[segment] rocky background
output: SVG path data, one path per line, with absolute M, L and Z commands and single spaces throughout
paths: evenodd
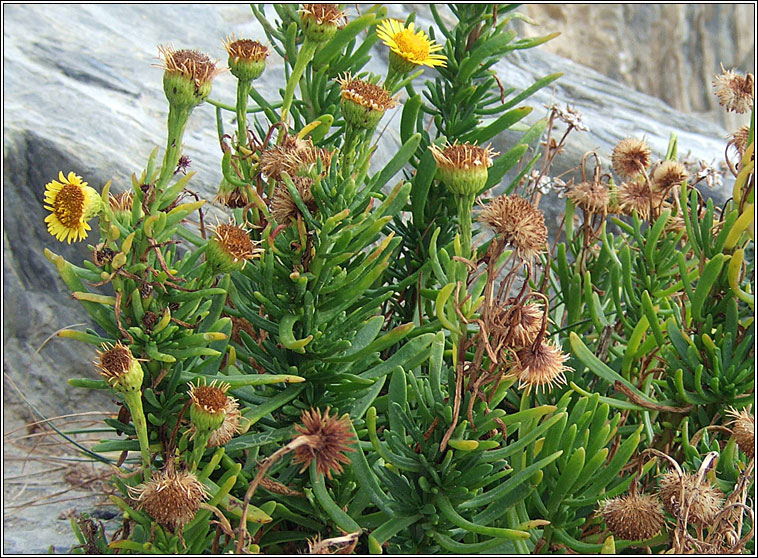
M 62 245 L 45 231 L 44 186 L 61 171 L 75 171 L 98 190 L 110 179 L 116 192 L 129 189 L 131 173 L 139 174 L 154 146 L 163 148 L 167 107 L 162 90 L 157 45 L 171 42 L 178 48 L 196 48 L 225 61 L 222 39 L 229 35 L 266 40 L 247 5 L 4 5 L 3 236 L 3 325 L 4 552 L 46 552 L 52 544 L 59 553 L 75 543 L 67 519 L 73 507 L 106 520 L 114 515 L 86 489 L 100 489 L 97 473 L 46 426 L 24 427 L 28 422 L 75 413 L 111 412 L 115 407 L 107 397 L 68 387 L 68 377 L 93 376 L 93 347 L 57 338 L 54 333 L 61 328 L 85 328 L 87 315 L 72 298 L 43 252 L 46 247 L 75 263 L 90 256 L 85 243 Z M 664 155 L 670 132 L 678 133 L 680 154 L 711 162 L 722 161 L 726 135 L 743 122 L 723 117 L 709 83 L 723 61 L 725 67 L 754 72 L 754 23 L 750 6 L 528 5 L 521 10 L 541 23 L 537 28 L 518 22 L 523 36 L 562 31 L 560 38 L 535 50 L 514 52 L 495 67 L 504 85 L 524 89 L 539 78 L 559 70 L 566 74 L 553 86 L 526 101 L 533 107 L 532 121 L 547 114 L 546 103 L 570 104 L 579 110 L 590 132 L 572 134 L 566 153 L 552 166 L 556 174 L 576 166 L 584 152 L 596 149 L 607 166 L 614 143 L 629 135 L 646 137 L 656 156 Z M 189 185 L 210 201 L 221 178 L 213 108 L 205 104 L 194 111 L 185 136 L 185 150 L 197 174 Z M 272 53 L 268 68 L 255 85 L 270 100 L 282 86 L 282 60 Z M 398 146 L 396 108 L 374 160 L 380 165 Z M 215 79 L 212 97 L 233 104 L 235 80 L 228 72 Z M 403 18 L 415 8 L 421 28 L 431 25 L 426 5 L 390 6 L 390 15 Z M 559 221 L 563 201 L 551 194 L 540 204 L 554 224 Z M 387 50 L 378 44 L 371 71 L 385 74 Z M 75 420 L 98 420 L 98 414 L 55 419 L 58 428 L 83 426 Z M 725 187 L 706 192 L 721 203 L 727 196 Z M 512 138 L 505 136 L 493 146 L 505 152 Z

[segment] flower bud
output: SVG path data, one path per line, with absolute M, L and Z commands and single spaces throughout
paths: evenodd
M 131 391 L 139 391 L 142 385 L 144 374 L 143 370 L 138 360 L 134 358 L 129 349 L 119 342 L 116 345 L 109 349 L 103 346 L 104 352 L 97 351 L 100 360 L 95 363 L 99 369 L 101 374 L 112 388 L 123 393 Z
M 161 66 L 164 70 L 163 83 L 165 94 L 170 104 L 178 108 L 190 109 L 200 104 L 207 98 L 211 91 L 212 79 L 222 70 L 217 68 L 208 56 L 194 50 L 175 50 L 170 46 L 160 46 L 159 51 L 165 57 Z
M 457 195 L 469 195 L 473 196 L 479 194 L 486 184 L 488 176 L 488 169 L 492 164 L 492 159 L 497 153 L 491 150 L 489 146 L 485 148 L 467 143 L 461 144 L 454 143 L 441 148 L 435 145 L 430 146 L 433 155 L 438 167 L 436 176 L 451 192 Z
M 206 260 L 215 273 L 229 273 L 243 268 L 246 261 L 261 252 L 254 244 L 246 230 L 233 224 L 221 224 L 216 227 L 214 237 L 208 241 L 206 249 Z
M 343 26 L 345 22 L 345 14 L 334 4 L 303 4 L 303 8 L 300 12 L 300 21 L 303 31 L 308 39 L 317 43 L 325 42 L 331 39 L 339 28 Z
M 189 383 L 190 389 L 189 395 L 192 401 L 190 408 L 190 419 L 195 430 L 199 432 L 213 432 L 223 424 L 226 415 L 227 403 L 227 397 L 226 393 L 231 385 L 224 383 L 217 384 L 216 380 L 212 381 L 210 385 L 206 385 L 202 379 L 196 385 Z
M 391 97 L 390 92 L 383 87 L 352 77 L 349 73 L 338 79 L 341 89 L 341 107 L 344 118 L 351 125 L 357 128 L 371 129 L 377 124 L 386 111 L 397 104 L 395 99 Z
M 236 40 L 233 37 L 225 39 L 224 46 L 229 56 L 228 61 L 228 65 L 231 73 L 241 81 L 251 81 L 256 79 L 261 75 L 265 68 L 265 62 L 268 55 L 268 48 L 257 41 L 249 39 L 242 39 Z

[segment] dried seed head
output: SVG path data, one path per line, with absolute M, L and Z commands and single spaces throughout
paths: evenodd
M 193 427 L 197 431 L 213 431 L 220 427 L 225 418 L 228 401 L 226 393 L 231 386 L 226 383 L 218 383 L 214 380 L 207 386 L 204 379 L 198 379 L 197 384 L 188 383 L 190 388 L 189 395 L 192 402 L 190 409 L 190 416 Z
M 300 14 L 300 22 L 306 37 L 312 41 L 320 43 L 330 40 L 339 28 L 345 25 L 346 21 L 345 13 L 338 9 L 337 4 L 303 4 Z
M 620 176 L 627 178 L 633 177 L 649 167 L 651 160 L 651 153 L 650 149 L 645 141 L 634 138 L 627 138 L 618 142 L 613 150 L 611 159 L 613 168 Z
M 661 476 L 659 486 L 660 497 L 666 509 L 675 517 L 679 518 L 682 513 L 681 491 L 683 486 L 685 500 L 690 502 L 688 522 L 705 526 L 710 524 L 722 508 L 724 497 L 723 493 L 717 488 L 712 486 L 708 480 L 704 479 L 700 486 L 696 486 L 697 474 L 685 474 L 681 479 L 677 471 L 669 471 Z
M 741 157 L 743 156 L 748 144 L 750 125 L 744 125 L 731 135 L 731 138 L 729 144 L 733 146 L 737 151 Z
M 207 488 L 193 474 L 187 471 L 178 472 L 170 471 L 163 471 L 148 482 L 135 488 L 131 491 L 138 501 L 138 510 L 144 510 L 159 524 L 170 529 L 175 532 L 179 531 L 194 518 L 202 502 L 208 498 Z
M 529 346 L 533 343 L 541 328 L 544 315 L 544 310 L 542 306 L 536 303 L 530 303 L 514 307 L 506 312 L 507 318 L 504 325 L 508 332 L 509 345 L 513 347 L 522 348 Z
M 250 202 L 246 188 L 240 188 L 232 184 L 222 177 L 215 199 L 215 201 L 229 208 L 242 208 L 249 204 Z
M 170 45 L 158 46 L 159 51 L 163 56 L 163 61 L 159 66 L 164 69 L 163 83 L 164 91 L 170 104 L 178 107 L 191 108 L 203 102 L 210 93 L 212 81 L 224 68 L 217 68 L 214 62 L 207 56 L 195 50 L 176 50 Z
M 292 220 L 296 220 L 300 212 L 285 184 L 278 184 L 272 197 L 270 206 L 271 212 L 277 223 L 283 225 L 289 225 Z M 312 194 L 311 190 L 314 180 L 308 177 L 295 176 L 292 180 L 295 187 L 301 199 L 308 210 L 311 214 L 315 213 L 318 207 Z
M 608 187 L 604 184 L 599 182 L 581 182 L 567 191 L 566 195 L 575 205 L 583 208 L 586 212 L 603 214 L 607 212 L 608 207 L 610 200 L 610 195 Z
M 232 74 L 242 81 L 250 81 L 256 79 L 261 75 L 265 68 L 265 62 L 269 52 L 268 48 L 257 41 L 249 39 L 236 39 L 233 35 L 224 39 L 224 47 L 228 54 L 228 65 Z
M 670 160 L 663 162 L 655 168 L 652 178 L 654 191 L 666 195 L 672 188 L 680 186 L 688 179 L 688 172 L 682 163 Z
M 658 534 L 665 524 L 665 518 L 662 506 L 656 497 L 647 494 L 629 495 L 623 496 L 604 501 L 600 507 L 600 511 L 609 529 L 615 537 L 626 540 L 646 540 Z
M 488 176 L 488 169 L 492 164 L 492 157 L 499 155 L 493 151 L 489 145 L 485 148 L 474 144 L 466 143 L 460 144 L 456 143 L 448 144 L 443 148 L 433 145 L 429 147 L 437 164 L 437 178 L 453 193 L 457 195 L 478 195 L 485 186 Z
M 214 236 L 208 243 L 206 249 L 206 260 L 216 273 L 228 273 L 243 268 L 246 262 L 262 252 L 251 239 L 248 231 L 232 223 L 218 225 L 215 230 Z
M 754 457 L 755 442 L 754 433 L 755 419 L 748 409 L 745 408 L 739 411 L 731 407 L 726 413 L 735 419 L 731 422 L 733 435 L 740 449 L 751 459 Z
M 722 65 L 722 74 L 714 76 L 713 85 L 715 93 L 719 100 L 720 105 L 724 106 L 728 112 L 733 111 L 739 113 L 746 113 L 751 111 L 753 106 L 754 86 L 754 80 L 753 75 L 749 73 L 744 76 L 738 74 L 731 70 L 725 70 Z
M 322 415 L 321 410 L 311 408 L 310 411 L 303 411 L 301 418 L 302 425 L 296 425 L 295 429 L 300 433 L 298 437 L 304 437 L 305 443 L 295 449 L 294 463 L 303 463 L 302 472 L 310 465 L 311 461 L 315 459 L 318 472 L 332 479 L 332 472 L 339 475 L 343 470 L 342 463 L 350 463 L 350 459 L 344 453 L 354 451 L 350 446 L 354 441 L 347 415 L 344 415 L 338 419 L 336 415 L 329 417 L 329 406 Z
M 263 174 L 268 178 L 277 182 L 282 180 L 281 174 L 285 172 L 292 178 L 299 176 L 308 176 L 320 160 L 322 168 L 322 173 L 329 169 L 333 153 L 327 149 L 314 147 L 310 138 L 302 139 L 292 136 L 287 136 L 283 143 L 266 149 L 261 156 L 260 168 Z
M 231 340 L 240 345 L 244 345 L 240 334 L 241 330 L 245 332 L 254 339 L 258 336 L 252 323 L 244 318 L 233 316 L 227 316 L 231 319 L 232 325 L 232 329 L 230 337 Z
M 651 197 L 653 208 L 657 208 L 660 204 L 662 200 L 662 193 L 657 191 L 652 191 L 643 179 L 637 178 L 621 184 L 616 191 L 616 199 L 621 212 L 626 215 L 632 215 L 635 210 L 641 219 L 647 219 L 650 217 L 651 205 Z
M 517 358 L 511 369 L 509 374 L 514 375 L 519 381 L 519 389 L 526 388 L 530 391 L 533 386 L 538 390 L 548 391 L 556 384 L 566 384 L 564 372 L 572 369 L 563 364 L 569 357 L 556 346 L 546 342 L 541 342 L 536 348 L 526 347 L 516 353 Z
M 230 441 L 240 430 L 240 422 L 241 414 L 239 410 L 239 405 L 237 400 L 227 395 L 224 410 L 224 417 L 223 421 L 219 427 L 211 433 L 207 443 L 207 447 L 219 447 L 224 445 Z
M 87 231 L 91 229 L 87 221 L 94 217 L 102 208 L 102 199 L 100 195 L 77 175 L 71 171 L 66 177 L 59 171 L 59 181 L 54 180 L 46 184 L 44 203 L 47 204 L 43 207 L 51 212 L 45 219 L 49 233 L 61 241 L 67 240 L 69 244 L 73 241 L 84 240 L 87 236 Z
M 337 80 L 341 87 L 341 107 L 343 115 L 348 123 L 358 128 L 370 129 L 376 125 L 387 110 L 394 107 L 397 103 L 388 90 L 383 87 L 353 77 L 348 73 Z
M 505 242 L 513 247 L 522 259 L 529 262 L 540 253 L 544 252 L 547 242 L 547 231 L 542 213 L 526 200 L 515 195 L 503 195 L 493 199 L 479 212 L 477 220 L 489 226 L 496 235 L 501 235 Z
M 99 358 L 95 363 L 101 374 L 112 388 L 120 392 L 133 391 L 138 391 L 141 389 L 144 373 L 139 361 L 134 357 L 128 348 L 119 342 L 109 348 L 105 345 L 102 346 L 103 351 L 96 351 Z

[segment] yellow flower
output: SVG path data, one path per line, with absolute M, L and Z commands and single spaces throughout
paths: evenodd
M 446 56 L 436 53 L 443 49 L 443 45 L 438 45 L 421 30 L 415 31 L 413 22 L 406 28 L 401 21 L 393 19 L 384 19 L 377 28 L 377 35 L 390 49 L 390 63 L 395 65 L 395 70 L 399 73 L 406 73 L 418 65 L 435 66 L 446 66 Z
M 86 222 L 96 215 L 102 207 L 102 200 L 98 193 L 78 176 L 71 171 L 66 178 L 60 171 L 58 181 L 54 180 L 46 185 L 45 198 L 45 209 L 53 212 L 45 218 L 49 233 L 61 241 L 67 240 L 70 245 L 72 239 L 78 241 L 87 238 L 87 231 L 92 229 Z

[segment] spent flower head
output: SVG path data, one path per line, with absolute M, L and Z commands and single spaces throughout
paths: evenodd
M 479 213 L 477 219 L 491 228 L 496 235 L 501 235 L 502 239 L 516 250 L 519 257 L 528 262 L 540 253 L 544 252 L 547 244 L 547 229 L 544 222 L 544 215 L 528 201 L 514 194 L 514 195 L 502 195 L 491 200 Z
M 377 35 L 390 49 L 389 63 L 392 70 L 399 74 L 403 75 L 420 65 L 432 67 L 437 66 L 446 66 L 446 56 L 437 53 L 442 50 L 444 46 L 436 44 L 423 30 L 416 30 L 413 22 L 406 27 L 402 21 L 389 18 L 382 21 L 377 27 Z
M 622 177 L 631 178 L 649 167 L 651 162 L 651 151 L 644 139 L 640 140 L 635 138 L 627 138 L 618 142 L 614 148 L 611 157 L 613 169 Z
M 49 234 L 55 236 L 61 242 L 65 240 L 70 244 L 72 240 L 77 241 L 85 239 L 87 235 L 87 231 L 92 229 L 87 222 L 102 210 L 102 199 L 100 195 L 77 175 L 70 171 L 66 177 L 63 172 L 59 172 L 59 180 L 53 180 L 46 185 L 44 207 L 52 213 L 45 218 Z
M 349 124 L 358 128 L 370 129 L 376 125 L 387 110 L 396 106 L 397 102 L 386 88 L 352 77 L 349 73 L 337 79 L 341 87 L 341 107 L 343 115 Z
M 257 79 L 262 73 L 265 68 L 266 59 L 269 53 L 269 48 L 255 40 L 249 39 L 236 39 L 233 35 L 224 40 L 224 47 L 228 54 L 228 65 L 231 73 L 241 81 L 249 81 Z
M 713 83 L 714 91 L 719 100 L 720 105 L 724 106 L 728 112 L 746 113 L 752 110 L 754 102 L 754 79 L 753 75 L 749 73 L 744 76 L 736 73 L 732 70 L 725 70 L 722 64 L 722 73 L 714 78 Z
M 734 419 L 731 422 L 733 436 L 739 448 L 751 459 L 754 457 L 755 445 L 754 433 L 755 427 L 755 419 L 749 409 L 745 408 L 739 411 L 732 407 L 730 407 L 726 414 Z
M 231 386 L 226 383 L 218 383 L 215 379 L 208 385 L 204 379 L 198 379 L 197 384 L 188 383 L 190 388 L 189 395 L 191 400 L 190 413 L 191 422 L 196 431 L 212 432 L 221 426 L 225 418 L 228 401 L 226 393 Z
M 346 21 L 346 17 L 344 12 L 340 10 L 336 4 L 303 4 L 300 14 L 300 22 L 307 38 L 312 41 L 318 43 L 325 42 L 333 37 L 338 29 L 345 25 Z
M 705 526 L 709 525 L 721 510 L 724 500 L 724 495 L 719 489 L 711 485 L 708 479 L 704 478 L 702 483 L 697 484 L 697 475 L 686 473 L 680 477 L 679 473 L 673 470 L 665 473 L 661 476 L 659 483 L 659 495 L 665 507 L 674 517 L 683 518 L 684 513 L 682 503 L 682 495 L 684 495 L 684 501 L 689 504 L 688 522 L 694 524 Z
M 652 178 L 654 190 L 665 194 L 675 187 L 680 186 L 688 179 L 688 173 L 684 165 L 677 161 L 669 160 L 663 162 L 654 169 Z
M 336 415 L 329 417 L 329 406 L 323 413 L 318 409 L 311 409 L 302 413 L 301 420 L 302 425 L 296 425 L 295 429 L 299 434 L 298 438 L 302 437 L 304 442 L 295 449 L 294 463 L 303 463 L 302 472 L 310 465 L 311 461 L 315 459 L 317 469 L 320 474 L 324 474 L 331 480 L 332 473 L 339 474 L 343 471 L 342 463 L 350 463 L 350 458 L 344 454 L 355 450 L 349 446 L 355 441 L 351 431 L 348 415 L 344 415 L 338 419 Z
M 529 390 L 534 387 L 538 390 L 546 391 L 552 389 L 553 384 L 566 384 L 564 372 L 572 369 L 563 364 L 570 357 L 561 351 L 558 347 L 548 342 L 541 341 L 537 346 L 525 348 L 517 352 L 517 361 L 513 364 L 509 373 L 518 379 L 520 389 L 525 388 Z
M 98 360 L 94 362 L 101 374 L 112 388 L 120 392 L 139 391 L 142 385 L 144 373 L 138 359 L 133 356 L 129 348 L 118 342 L 110 347 L 103 345 L 103 351 L 97 350 Z
M 629 494 L 607 500 L 601 503 L 599 510 L 609 529 L 616 538 L 627 540 L 645 540 L 651 538 L 659 533 L 665 524 L 665 518 L 660 501 L 653 496 L 646 494 Z
M 158 65 L 164 69 L 163 83 L 164 91 L 170 104 L 179 108 L 190 109 L 203 102 L 210 95 L 212 81 L 223 69 L 218 67 L 208 56 L 198 51 L 185 49 L 177 50 L 170 45 L 162 45 L 157 48 L 163 57 L 162 63 Z
M 263 250 L 256 246 L 247 230 L 230 222 L 217 225 L 214 232 L 214 236 L 208 242 L 206 250 L 207 262 L 216 273 L 225 273 L 242 269 L 247 261 L 260 254 Z
M 179 531 L 194 518 L 202 502 L 208 498 L 208 491 L 195 475 L 188 471 L 175 472 L 171 466 L 170 470 L 164 470 L 149 481 L 130 490 L 138 502 L 137 509 L 146 511 L 157 523 L 175 532 Z
M 296 176 L 307 176 L 320 161 L 323 173 L 328 169 L 331 163 L 333 152 L 325 148 L 319 148 L 314 146 L 311 138 L 301 139 L 293 135 L 287 135 L 281 145 L 271 146 L 261 154 L 260 168 L 263 175 L 270 179 L 278 182 L 282 180 L 282 173 L 287 173 L 292 179 Z
M 488 176 L 488 169 L 493 165 L 492 158 L 498 155 L 490 146 L 484 147 L 466 142 L 461 144 L 456 143 L 449 143 L 442 148 L 433 144 L 429 148 L 437 164 L 437 177 L 453 194 L 474 196 L 482 191 L 486 184 Z
M 602 214 L 607 213 L 609 202 L 610 204 L 610 193 L 608 187 L 602 182 L 587 181 L 575 185 L 566 191 L 566 196 L 577 206 L 583 208 L 586 212 Z
M 270 207 L 271 213 L 279 225 L 288 225 L 294 219 L 300 215 L 300 211 L 285 184 L 278 184 L 271 199 Z M 295 176 L 292 181 L 303 203 L 311 214 L 315 213 L 318 207 L 311 191 L 314 180 L 308 177 Z

